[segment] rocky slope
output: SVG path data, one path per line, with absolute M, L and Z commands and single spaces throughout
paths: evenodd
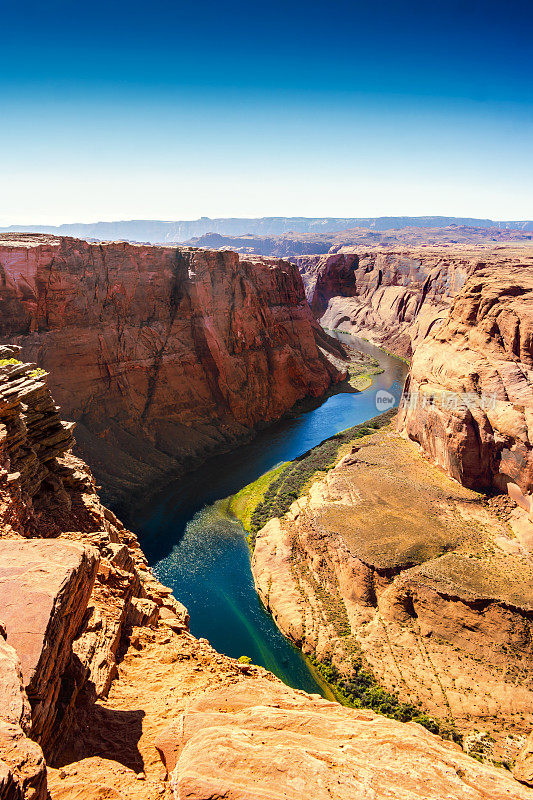
M 4 800 L 155 800 L 161 798 L 252 800 L 299 798 L 308 786 L 317 800 L 374 799 L 529 800 L 533 792 L 503 771 L 474 761 L 455 746 L 413 724 L 404 725 L 368 711 L 350 710 L 291 689 L 261 669 L 239 663 L 215 652 L 205 640 L 197 640 L 187 631 L 187 613 L 147 567 L 135 537 L 99 501 L 89 469 L 67 451 L 72 443 L 71 427 L 62 423 L 43 376 L 30 364 L 19 364 L 15 349 L 0 350 L 0 621 L 0 797 Z
M 474 741 L 475 731 L 483 730 L 496 758 L 506 760 L 533 725 L 532 642 L 533 602 L 532 424 L 533 404 L 533 265 L 498 265 L 476 265 L 442 323 L 416 347 L 398 419 L 398 428 L 346 446 L 340 461 L 325 477 L 319 473 L 284 517 L 271 519 L 258 533 L 252 566 L 258 590 L 282 630 L 326 665 L 332 663 L 349 693 L 359 700 L 362 681 L 359 664 L 368 665 L 379 683 L 406 703 L 421 707 Z M 480 495 L 474 489 L 490 490 Z
M 415 444 L 404 439 L 391 427 L 343 446 L 336 467 L 316 478 L 283 518 L 272 518 L 257 534 L 252 566 L 257 589 L 278 625 L 292 640 L 329 669 L 333 664 L 341 690 L 352 700 L 403 715 L 423 712 L 439 720 L 442 731 L 458 731 L 464 738 L 485 730 L 488 752 L 498 761 L 513 761 L 533 724 L 533 652 L 531 645 L 533 618 L 533 563 L 530 552 L 514 534 L 506 518 L 514 507 L 510 500 L 490 501 L 463 487 L 421 457 Z M 374 690 L 361 669 L 361 664 L 377 680 Z M 385 695 L 383 689 L 399 699 Z
M 314 312 L 326 328 L 343 330 L 365 337 L 399 355 L 409 358 L 419 342 L 443 322 L 453 299 L 461 290 L 469 276 L 477 270 L 490 265 L 504 274 L 511 268 L 522 266 L 530 268 L 533 264 L 533 255 L 530 247 L 504 246 L 468 246 L 454 245 L 449 247 L 420 247 L 365 250 L 361 248 L 341 248 L 338 253 L 321 256 L 303 256 L 295 259 L 302 274 L 308 299 Z
M 51 371 L 51 386 L 67 417 L 78 421 L 77 440 L 105 487 L 124 497 L 136 485 L 144 486 L 170 472 L 176 473 L 216 450 L 232 444 L 279 417 L 305 396 L 318 397 L 343 375 L 327 356 L 338 353 L 338 347 L 316 324 L 306 302 L 298 270 L 286 262 L 265 259 L 241 260 L 234 252 L 216 253 L 187 248 L 142 246 L 119 243 L 96 245 L 74 239 L 26 235 L 4 235 L 0 240 L 0 336 L 21 344 L 24 357 Z

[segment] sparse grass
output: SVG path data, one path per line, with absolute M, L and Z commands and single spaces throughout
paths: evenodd
M 351 386 L 359 391 L 363 391 L 371 386 L 374 376 L 375 376 L 384 372 L 377 361 L 369 357 L 369 362 L 364 365 L 359 365 L 355 363 L 348 366 L 348 381 Z
M 279 467 L 243 489 L 230 500 L 230 510 L 241 519 L 246 530 L 250 533 L 251 545 L 253 546 L 257 532 L 272 518 L 283 516 L 289 509 L 293 501 L 302 495 L 313 477 L 320 472 L 327 472 L 335 465 L 340 450 L 343 445 L 374 432 L 389 423 L 396 410 L 391 410 L 365 423 L 349 428 L 324 441 L 298 458 Z
M 3 367 L 13 365 L 21 365 L 23 362 L 19 360 L 14 358 L 9 358 L 11 359 L 0 359 L 0 367 Z
M 242 522 L 244 528 L 250 532 L 251 518 L 253 513 L 258 504 L 262 502 L 264 496 L 270 485 L 279 475 L 285 468 L 288 464 L 284 463 L 261 476 L 255 481 L 245 486 L 237 493 L 230 498 L 228 506 L 228 511 L 234 516 Z
M 457 742 L 461 742 L 461 737 L 455 729 L 432 718 L 410 703 L 400 702 L 397 695 L 389 692 L 381 687 L 370 670 L 364 666 L 361 658 L 354 658 L 352 662 L 352 672 L 348 675 L 343 675 L 329 659 L 320 660 L 312 656 L 311 663 L 328 684 L 332 686 L 338 698 L 344 705 L 354 708 L 369 708 L 390 718 L 403 722 L 415 722 L 421 725 L 431 732 L 452 739 Z

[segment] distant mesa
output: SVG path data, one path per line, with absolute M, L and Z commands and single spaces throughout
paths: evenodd
M 378 231 L 396 230 L 408 227 L 421 229 L 428 228 L 441 228 L 453 225 L 480 228 L 494 228 L 498 230 L 533 231 L 533 221 L 495 221 L 488 219 L 436 216 L 409 217 L 405 216 L 387 217 L 348 218 L 328 217 L 318 218 L 298 217 L 216 218 L 202 217 L 196 220 L 163 221 L 159 220 L 133 220 L 87 223 L 72 223 L 55 226 L 29 224 L 0 227 L 0 232 L 35 232 L 102 240 L 121 239 L 154 243 L 184 243 L 194 237 L 199 237 L 211 232 L 227 236 L 244 236 L 248 235 L 273 236 L 290 233 L 314 233 L 337 232 L 355 228 L 364 228 Z

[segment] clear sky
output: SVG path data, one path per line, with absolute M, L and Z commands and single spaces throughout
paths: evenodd
M 201 216 L 318 216 L 445 215 L 519 219 L 533 219 L 533 3 L 529 0 L 404 0 L 361 0 L 238 2 L 219 0 L 112 0 L 75 3 L 71 0 L 0 0 L 1 45 L 0 50 L 0 225 L 144 218 L 191 219 Z

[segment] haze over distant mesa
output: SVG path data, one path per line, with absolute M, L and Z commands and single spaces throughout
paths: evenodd
M 211 248 L 248 249 L 264 255 L 277 254 L 270 251 L 277 246 L 282 248 L 284 241 L 277 243 L 264 238 L 270 236 L 289 238 L 291 233 L 308 234 L 309 238 L 297 237 L 306 252 L 324 252 L 325 243 L 336 244 L 365 243 L 365 230 L 367 242 L 386 242 L 386 237 L 377 235 L 392 231 L 404 231 L 403 238 L 419 236 L 420 240 L 431 240 L 431 233 L 422 233 L 430 229 L 434 238 L 447 236 L 450 241 L 469 241 L 479 238 L 495 239 L 512 238 L 528 239 L 533 227 L 533 220 L 509 221 L 442 216 L 414 217 L 403 216 L 393 217 L 384 216 L 363 218 L 303 217 L 218 218 L 202 217 L 196 220 L 163 221 L 159 220 L 138 220 L 50 225 L 29 224 L 0 227 L 0 232 L 34 232 L 101 240 L 124 240 L 155 243 L 188 243 Z M 397 234 L 389 234 L 393 238 L 402 238 Z M 261 237 L 257 242 L 254 237 Z

